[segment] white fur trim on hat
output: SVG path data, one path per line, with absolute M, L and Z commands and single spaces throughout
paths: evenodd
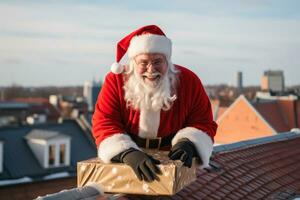
M 130 148 L 132 148 L 139 149 L 139 148 L 131 139 L 128 135 L 120 133 L 121 134 L 115 134 L 111 136 L 108 137 L 101 142 L 98 148 L 98 157 L 105 163 L 111 163 L 111 159 L 115 156 L 124 151 Z
M 123 72 L 124 70 L 124 66 L 119 63 L 115 62 L 111 65 L 111 71 L 115 74 L 119 74 Z
M 202 168 L 209 167 L 209 163 L 210 157 L 212 153 L 213 148 L 213 144 L 212 140 L 208 134 L 200 130 L 193 127 L 187 127 L 178 131 L 172 141 L 172 146 L 176 144 L 180 139 L 186 138 L 190 140 L 194 144 L 201 159 L 203 163 Z
M 160 35 L 148 34 L 142 34 L 144 35 L 139 35 L 132 38 L 130 42 L 130 44 L 127 51 L 128 53 L 128 57 L 131 58 L 143 53 L 160 53 L 165 55 L 168 61 L 169 59 L 170 61 L 172 50 L 172 43 L 170 39 L 165 36 Z

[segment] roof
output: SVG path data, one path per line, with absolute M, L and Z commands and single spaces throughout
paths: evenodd
M 32 103 L 45 103 L 49 102 L 47 98 L 33 97 L 30 97 L 26 98 L 18 98 L 12 99 L 17 102 Z
M 298 100 L 293 100 L 285 99 L 287 100 L 279 99 L 275 99 L 277 100 L 273 100 L 260 102 L 251 103 L 257 110 L 274 128 L 277 132 L 283 132 L 291 130 L 291 129 L 296 127 L 300 127 L 299 121 L 300 117 L 300 101 Z
M 48 124 L 39 124 L 31 126 L 11 127 L 4 127 L 0 128 L 0 140 L 4 141 L 3 145 L 4 147 L 3 152 L 4 156 L 3 163 L 3 171 L 0 175 L 0 180 L 13 179 L 21 178 L 26 176 L 35 179 L 39 179 L 46 175 L 53 173 L 64 172 L 68 172 L 71 174 L 75 175 L 76 171 L 76 166 L 78 161 L 85 160 L 96 156 L 96 149 L 95 147 L 86 136 L 86 134 L 81 128 L 76 121 L 72 120 L 67 120 L 60 124 L 56 123 Z M 42 130 L 48 132 L 57 132 L 71 138 L 71 155 L 70 166 L 64 167 L 53 168 L 45 169 L 41 166 L 28 145 L 25 138 L 28 133 L 37 129 Z
M 266 125 L 275 133 L 285 132 L 289 131 L 293 128 L 299 128 L 300 124 L 300 100 L 288 99 L 261 100 L 254 102 L 250 102 L 244 95 L 240 95 L 230 107 L 224 111 L 222 115 L 217 109 L 218 115 L 217 122 L 219 125 L 219 131 L 225 126 L 230 125 L 224 122 L 222 121 L 229 115 L 236 118 L 243 116 L 247 118 L 252 117 L 250 112 L 245 112 L 245 106 L 243 107 L 240 106 L 241 102 L 242 101 L 246 102 L 247 107 L 251 108 L 254 112 L 258 118 L 262 122 Z M 249 118 L 244 120 L 237 121 L 234 123 L 240 124 L 244 122 L 249 121 Z M 246 127 L 243 129 L 238 129 L 237 132 L 242 130 L 247 131 Z M 259 130 L 261 134 L 264 131 Z M 253 119 L 250 123 L 254 123 Z M 258 124 L 255 122 L 256 126 Z
M 0 109 L 27 109 L 29 108 L 29 104 L 25 103 L 17 102 L 12 102 L 0 101 Z
M 30 111 L 33 113 L 43 114 L 47 114 L 48 118 L 52 119 L 50 120 L 55 120 L 60 117 L 60 114 L 58 110 L 50 103 L 48 99 L 44 98 L 17 98 L 13 100 L 16 102 L 27 103 L 30 107 Z
M 43 130 L 39 129 L 34 129 L 30 131 L 25 137 L 27 139 L 38 139 L 47 140 L 57 138 L 70 138 L 70 137 L 60 133 L 56 131 Z
M 300 196 L 300 135 L 295 133 L 290 132 L 278 135 L 226 145 L 214 147 L 214 153 L 211 162 L 214 170 L 208 170 L 198 169 L 197 174 L 197 180 L 186 187 L 175 195 L 171 196 L 155 196 L 151 197 L 147 196 L 139 196 L 127 195 L 118 198 L 116 194 L 114 199 L 124 200 L 125 199 L 135 200 L 140 199 L 172 199 L 178 200 L 191 199 L 195 200 L 199 199 L 216 200 L 228 199 L 232 200 L 247 199 L 292 199 Z M 74 191 L 70 191 L 70 193 L 64 193 L 68 196 L 73 195 Z M 106 196 L 100 199 L 107 199 Z
M 163 199 L 212 199 L 210 200 L 219 199 L 287 199 L 300 194 L 300 135 L 293 133 L 282 133 L 284 134 L 249 141 L 246 143 L 233 146 L 232 144 L 215 147 L 212 162 L 221 167 L 218 171 L 210 172 L 199 169 L 198 171 L 197 180 L 172 197 L 167 197 Z M 132 197 L 128 196 L 127 199 L 139 199 L 136 197 Z M 226 151 L 226 146 L 229 147 Z
M 281 111 L 277 101 L 271 101 L 269 102 L 265 102 L 261 103 L 261 102 L 252 104 L 254 107 L 264 118 L 277 132 L 285 132 L 289 130 L 294 127 L 289 127 L 285 118 L 285 113 L 289 111 L 288 110 L 284 111 Z
M 255 108 L 243 95 L 240 95 L 235 101 L 224 113 L 221 117 L 217 119 L 218 129 L 215 138 L 215 143 L 220 144 L 226 144 L 240 141 L 269 136 L 277 134 L 276 130 L 275 130 Z

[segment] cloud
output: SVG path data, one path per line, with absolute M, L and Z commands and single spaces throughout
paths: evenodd
M 277 67 L 281 65 L 283 69 L 299 71 L 295 66 L 299 66 L 300 62 L 294 52 L 299 52 L 300 40 L 300 26 L 299 14 L 292 17 L 282 10 L 282 15 L 277 14 L 280 9 L 278 1 L 256 1 L 249 4 L 235 0 L 236 4 L 229 4 L 224 0 L 220 1 L 216 7 L 215 2 L 197 1 L 188 0 L 183 3 L 177 0 L 172 2 L 164 0 L 160 7 L 154 3 L 148 6 L 137 4 L 138 9 L 133 8 L 133 3 L 120 1 L 116 4 L 95 2 L 91 3 L 82 2 L 74 3 L 53 1 L 46 3 L 37 3 L 33 1 L 26 3 L 0 3 L 0 10 L 1 16 L 6 16 L 0 18 L 0 68 L 2 64 L 16 66 L 35 70 L 28 70 L 31 74 L 26 78 L 18 75 L 17 71 L 13 72 L 21 84 L 30 84 L 30 76 L 37 75 L 43 76 L 44 70 L 49 73 L 48 83 L 58 84 L 83 83 L 87 77 L 92 77 L 98 74 L 103 79 L 115 57 L 116 43 L 123 37 L 137 27 L 147 24 L 158 24 L 173 41 L 173 61 L 188 66 L 202 65 L 206 69 L 193 68 L 206 83 L 229 82 L 234 76 L 222 76 L 225 69 L 227 74 L 234 74 L 238 66 L 246 66 L 247 73 L 253 74 L 248 84 L 254 84 L 258 80 L 252 77 L 262 74 L 263 66 Z M 64 79 L 60 69 L 69 70 L 74 79 Z M 9 79 L 0 79 L 0 84 L 10 84 Z M 282 7 L 294 11 L 293 5 Z M 297 83 L 297 78 L 292 77 L 290 83 Z M 45 84 L 46 80 L 42 79 L 35 84 Z
M 22 59 L 20 59 L 16 57 L 9 57 L 11 58 L 6 58 L 0 61 L 0 63 L 4 65 L 4 66 L 7 65 L 12 65 L 19 64 L 23 62 Z

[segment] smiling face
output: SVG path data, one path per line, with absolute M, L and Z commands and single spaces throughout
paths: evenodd
M 125 83 L 124 81 L 125 100 L 127 105 L 135 109 L 150 109 L 156 111 L 161 109 L 166 110 L 170 109 L 176 99 L 177 72 L 179 73 L 174 66 L 171 61 L 167 60 L 164 54 L 152 53 L 148 53 L 146 54 L 140 54 L 135 57 L 130 59 L 128 64 L 125 69 L 124 77 Z
M 134 59 L 136 64 L 136 68 L 134 69 L 137 75 L 141 77 L 145 84 L 150 85 L 148 86 L 154 87 L 158 85 L 158 84 L 166 73 L 168 68 L 168 64 L 166 59 L 164 55 L 163 54 L 155 53 L 149 53 L 145 54 L 141 54 L 135 57 Z

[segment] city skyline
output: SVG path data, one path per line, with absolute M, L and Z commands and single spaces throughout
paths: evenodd
M 201 79 L 204 85 L 221 84 L 219 83 L 234 84 L 237 70 L 243 72 L 243 85 L 259 85 L 264 71 L 269 70 L 283 70 L 285 77 L 285 85 L 288 86 L 300 84 L 297 76 L 300 72 L 300 61 L 297 55 L 300 50 L 300 15 L 296 8 L 300 7 L 300 2 L 291 0 L 283 2 L 278 0 L 272 1 L 268 0 L 247 2 L 234 0 L 230 2 L 224 0 L 216 2 L 189 0 L 185 2 L 177 1 L 153 1 L 149 2 L 129 1 L 51 1 L 43 2 L 31 1 L 1 1 L 0 6 L 1 17 L 0 24 L 0 86 L 8 86 L 14 83 L 26 86 L 44 86 L 83 85 L 85 81 L 94 80 L 103 80 L 105 75 L 110 70 L 110 66 L 115 60 L 116 45 L 119 40 L 138 27 L 149 24 L 158 24 L 173 42 L 173 62 L 187 67 L 195 72 Z

